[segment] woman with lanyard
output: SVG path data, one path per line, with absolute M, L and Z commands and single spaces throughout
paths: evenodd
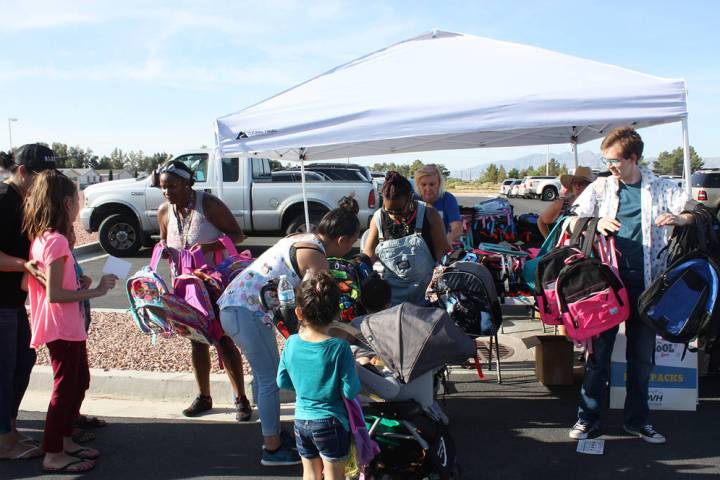
M 160 187 L 166 200 L 158 210 L 158 220 L 161 238 L 170 247 L 176 249 L 188 249 L 196 245 L 201 245 L 207 261 L 213 266 L 213 256 L 207 253 L 223 248 L 219 238 L 226 234 L 236 245 L 246 239 L 239 225 L 226 205 L 216 197 L 193 189 L 193 171 L 181 161 L 172 161 L 160 168 Z M 251 405 L 245 394 L 241 354 L 229 337 L 223 336 L 217 349 L 224 365 L 235 395 L 236 417 L 237 421 L 248 421 L 252 413 Z M 209 345 L 192 341 L 192 365 L 200 393 L 188 408 L 183 411 L 184 415 L 190 417 L 196 416 L 212 408 L 212 399 L 210 393 L 210 358 Z
M 383 207 L 375 212 L 364 247 L 363 255 L 366 262 L 372 264 L 377 258 L 384 267 L 383 277 L 392 287 L 392 306 L 406 301 L 420 305 L 424 300 L 425 291 L 431 279 L 434 266 L 450 248 L 439 213 L 422 201 L 412 199 L 412 187 L 409 181 L 398 172 L 389 171 L 382 188 Z
M 22 287 L 23 277 L 27 272 L 44 282 L 44 274 L 38 268 L 35 261 L 28 263 L 30 242 L 22 230 L 24 208 L 23 203 L 39 171 L 56 168 L 54 152 L 44 145 L 33 144 L 20 147 L 15 154 L 16 164 L 11 154 L 0 153 L 0 167 L 10 172 L 10 176 L 0 184 L 0 216 L 3 220 L 4 235 L 0 235 L 0 329 L 0 459 L 22 460 L 42 456 L 43 452 L 33 439 L 17 431 L 17 418 L 19 407 L 30 379 L 31 372 L 36 360 L 36 351 L 30 347 L 31 331 L 25 304 L 28 294 Z
M 284 238 L 267 250 L 249 266 L 234 278 L 218 302 L 221 309 L 220 316 L 224 331 L 238 344 L 249 362 L 253 372 L 253 395 L 259 409 L 263 439 L 261 464 L 265 466 L 291 465 L 302 463 L 295 447 L 294 436 L 281 435 L 279 390 L 276 381 L 279 359 L 274 322 L 260 301 L 260 290 L 269 282 L 285 276 L 295 289 L 308 271 L 329 271 L 329 266 L 326 257 L 342 257 L 349 252 L 359 235 L 360 225 L 357 215 L 358 207 L 356 200 L 346 198 L 341 201 L 341 206 L 327 213 L 323 218 L 315 234 L 297 234 Z
M 439 213 L 443 221 L 447 236 L 447 240 L 450 245 L 459 241 L 462 231 L 462 223 L 460 209 L 456 197 L 452 194 L 444 190 L 444 178 L 439 168 L 433 164 L 429 164 L 422 167 L 416 171 L 414 176 L 415 182 L 416 198 L 421 200 L 430 205 Z

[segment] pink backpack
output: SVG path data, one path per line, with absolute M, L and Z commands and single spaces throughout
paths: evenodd
M 191 253 L 187 250 L 181 250 L 178 254 L 179 261 L 180 275 L 176 276 L 173 282 L 173 293 L 164 295 L 164 300 L 168 306 L 167 319 L 172 325 L 177 334 L 198 342 L 215 345 L 219 342 L 223 335 L 223 331 L 206 287 L 202 279 L 192 273 L 193 259 Z
M 565 325 L 567 336 L 576 342 L 583 342 L 624 322 L 630 316 L 630 305 L 627 291 L 619 276 L 617 266 L 617 256 L 613 237 L 595 236 L 598 219 L 594 218 L 588 225 L 586 234 L 581 251 L 565 260 L 566 265 L 561 271 L 556 283 L 555 291 L 563 325 Z M 599 257 L 590 257 L 594 244 Z
M 239 253 L 231 239 L 226 234 L 218 239 L 222 243 L 227 254 L 224 258 L 221 250 L 215 250 L 215 267 L 209 267 L 206 263 L 201 247 L 196 247 L 191 250 L 195 272 L 201 271 L 203 279 L 210 281 L 211 285 L 209 288 L 215 288 L 220 287 L 223 289 L 228 286 L 235 276 L 241 272 L 254 261 L 250 250 L 245 250 Z

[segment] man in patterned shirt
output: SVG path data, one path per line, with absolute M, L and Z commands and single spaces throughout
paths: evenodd
M 619 272 L 630 298 L 631 314 L 625 325 L 627 340 L 627 391 L 624 409 L 624 430 L 650 443 L 665 443 L 665 437 L 656 431 L 649 422 L 648 389 L 655 346 L 655 332 L 640 320 L 637 309 L 638 298 L 645 288 L 664 271 L 666 264 L 665 255 L 658 255 L 667 243 L 666 227 L 686 225 L 694 220 L 691 214 L 682 214 L 688 200 L 687 193 L 672 182 L 657 176 L 644 166 L 640 166 L 644 144 L 639 134 L 630 127 L 620 127 L 611 131 L 601 144 L 603 159 L 612 175 L 595 180 L 575 201 L 575 211 L 578 217 L 601 217 L 596 230 L 603 235 L 614 234 L 619 255 Z M 568 435 L 574 439 L 583 439 L 600 434 L 601 405 L 606 397 L 606 386 L 609 379 L 610 360 L 618 326 L 599 335 L 592 340 L 592 352 L 587 361 L 578 410 L 578 419 Z

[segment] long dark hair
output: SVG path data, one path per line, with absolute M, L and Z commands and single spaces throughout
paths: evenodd
M 14 160 L 14 156 L 12 152 L 8 152 L 0 151 L 0 167 L 5 170 L 12 172 L 16 171 L 17 165 Z
M 29 195 L 25 198 L 23 230 L 30 239 L 35 239 L 48 230 L 53 230 L 71 239 L 73 238 L 73 228 L 65 204 L 66 198 L 74 198 L 77 194 L 77 187 L 73 181 L 57 170 L 46 170 L 38 174 Z

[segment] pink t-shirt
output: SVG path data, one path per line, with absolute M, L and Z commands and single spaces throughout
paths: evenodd
M 36 348 L 42 345 L 59 339 L 71 341 L 81 341 L 86 340 L 87 336 L 85 329 L 84 320 L 81 315 L 79 302 L 59 303 L 50 303 L 47 298 L 47 293 L 45 288 L 30 275 L 28 283 L 29 296 L 31 311 L 31 324 L 32 332 L 31 347 Z M 59 233 L 47 230 L 43 235 L 33 240 L 30 250 L 30 260 L 38 260 L 40 267 L 47 271 L 48 265 L 59 259 L 63 259 L 65 268 L 62 283 L 63 288 L 67 290 L 77 290 L 79 286 L 75 269 L 75 262 L 66 237 Z

